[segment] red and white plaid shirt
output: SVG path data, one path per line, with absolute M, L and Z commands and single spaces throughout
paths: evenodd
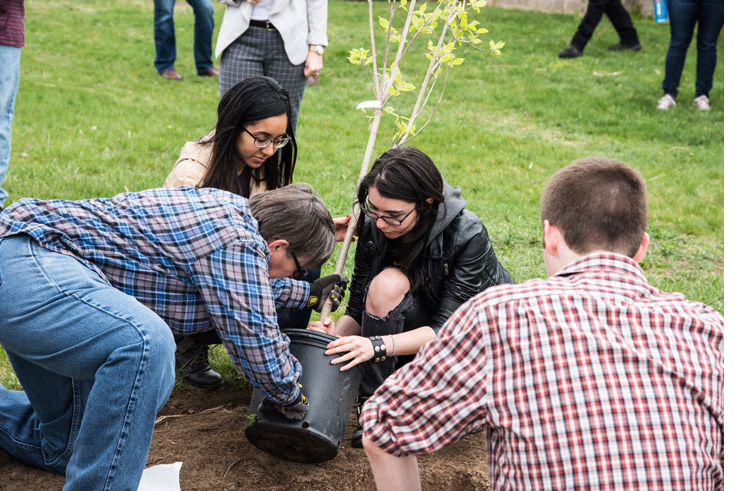
M 423 455 L 456 441 L 481 424 L 485 426 L 490 482 L 493 489 L 669 489 L 702 490 L 717 488 L 723 479 L 720 458 L 723 448 L 723 317 L 702 303 L 687 301 L 682 294 L 663 292 L 650 286 L 638 264 L 621 254 L 595 253 L 584 257 L 549 279 L 492 287 L 463 305 L 450 318 L 434 340 L 423 347 L 414 361 L 391 376 L 366 403 L 361 419 L 366 436 L 393 455 Z

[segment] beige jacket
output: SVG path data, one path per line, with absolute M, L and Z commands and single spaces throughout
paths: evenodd
M 208 166 L 213 148 L 213 144 L 205 145 L 199 144 L 196 142 L 186 142 L 182 148 L 179 156 L 172 170 L 163 183 L 166 188 L 184 186 L 200 187 L 208 170 Z M 265 181 L 255 181 L 251 176 L 250 183 L 250 195 L 267 190 Z

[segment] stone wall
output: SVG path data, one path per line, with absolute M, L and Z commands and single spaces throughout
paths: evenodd
M 487 0 L 489 5 L 500 7 L 556 13 L 580 13 L 584 12 L 587 4 L 587 0 Z M 644 15 L 653 16 L 653 0 L 622 0 L 626 8 L 631 12 L 638 11 Z

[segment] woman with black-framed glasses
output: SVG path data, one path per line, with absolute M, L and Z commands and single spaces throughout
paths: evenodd
M 225 190 L 247 197 L 254 193 L 278 188 L 291 184 L 297 156 L 297 145 L 291 122 L 291 111 L 288 92 L 272 78 L 261 76 L 254 76 L 241 81 L 224 94 L 219 103 L 217 123 L 213 131 L 194 142 L 187 142 L 183 147 L 177 162 L 165 182 L 165 188 L 186 185 L 197 187 L 212 187 Z
M 360 391 L 360 406 L 391 373 L 412 359 L 422 345 L 435 337 L 435 333 L 461 304 L 488 287 L 514 281 L 496 257 L 488 233 L 479 218 L 468 210 L 459 188 L 450 186 L 428 156 L 413 147 L 388 150 L 378 159 L 359 185 L 357 204 L 360 208 L 359 234 L 346 313 L 334 325 L 330 319 L 312 323 L 311 328 L 341 336 L 328 345 L 327 354 L 341 354 L 332 361 L 344 370 L 367 361 Z M 362 430 L 359 426 L 352 438 L 352 446 L 361 447 Z
M 187 142 L 183 147 L 179 158 L 164 183 L 165 187 L 189 186 L 202 188 L 209 187 L 225 190 L 248 198 L 257 193 L 276 189 L 291 184 L 296 162 L 297 145 L 292 124 L 292 113 L 288 92 L 271 77 L 254 76 L 242 80 L 226 92 L 219 102 L 217 123 L 213 131 L 194 142 Z M 215 388 L 222 384 L 221 376 L 209 367 L 206 344 L 217 344 L 219 339 L 209 335 L 200 340 L 197 336 L 178 340 L 176 370 L 183 379 L 201 388 Z M 312 309 L 294 310 L 278 308 L 277 312 L 279 325 L 282 329 L 307 327 Z M 311 282 L 320 277 L 320 268 L 315 268 L 295 279 Z M 348 222 L 347 217 L 334 219 L 338 235 L 342 236 Z

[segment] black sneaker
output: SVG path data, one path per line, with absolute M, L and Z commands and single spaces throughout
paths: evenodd
M 177 347 L 175 355 L 177 374 L 187 382 L 202 389 L 213 389 L 217 388 L 223 384 L 223 379 L 216 371 L 212 370 L 208 361 L 208 346 L 197 342 L 190 336 L 185 336 L 176 338 Z
M 633 51 L 641 51 L 642 47 L 639 43 L 633 44 L 628 44 L 618 43 L 608 47 L 606 51 L 624 51 L 628 50 Z
M 576 47 L 571 45 L 559 52 L 558 56 L 561 58 L 574 58 L 582 56 L 583 52 Z
M 363 439 L 363 428 L 359 423 L 352 435 L 351 442 L 352 448 L 363 448 L 362 437 Z

